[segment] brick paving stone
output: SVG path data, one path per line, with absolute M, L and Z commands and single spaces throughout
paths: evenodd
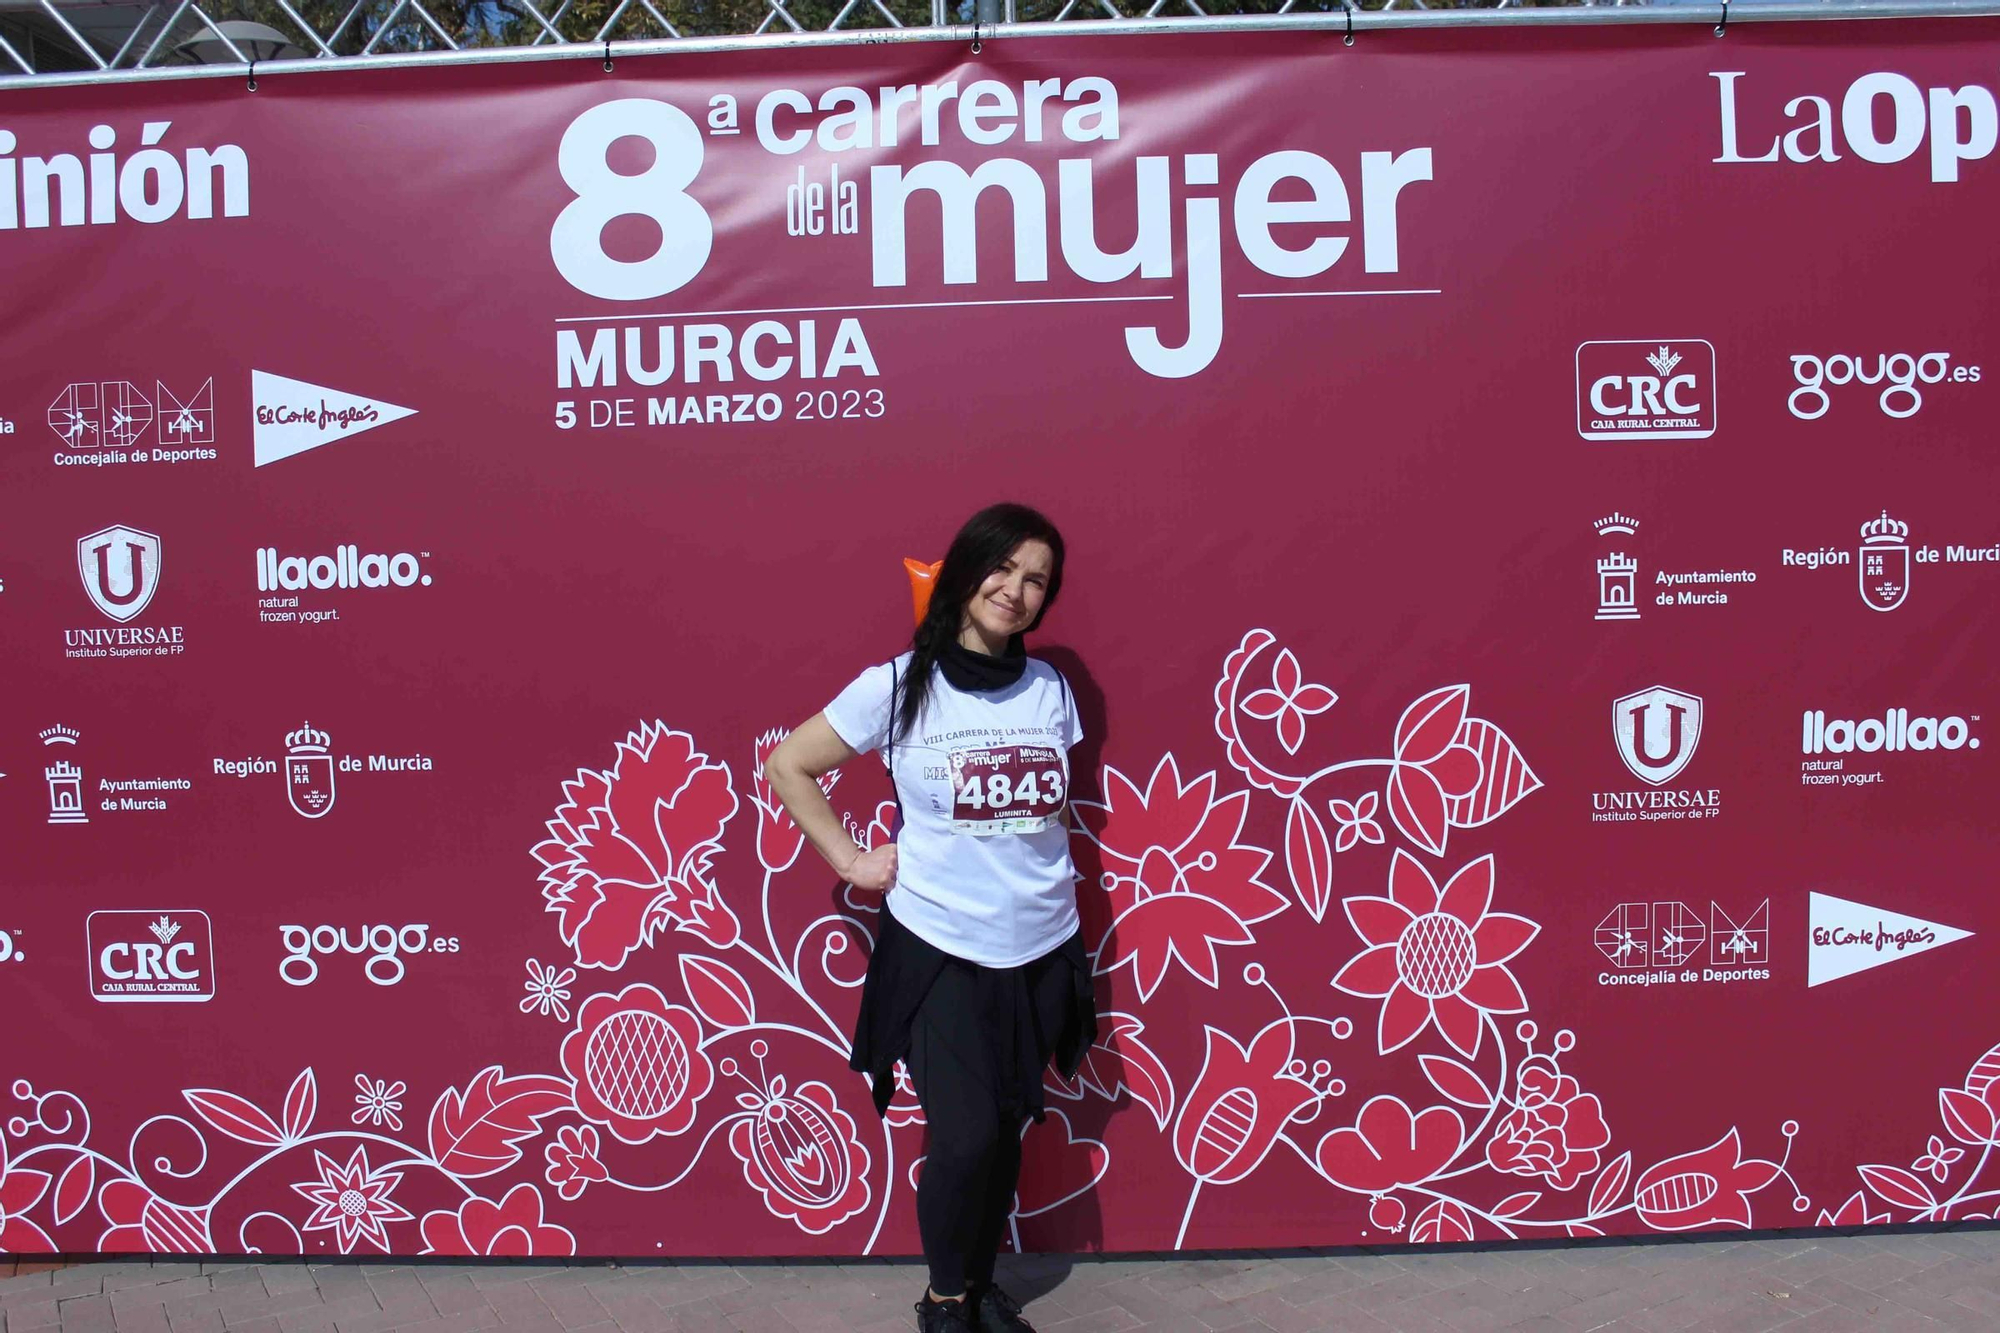
M 1431 1251 L 1396 1245 L 1326 1254 L 1302 1250 L 1117 1256 L 1007 1255 L 998 1275 L 1044 1333 L 1485 1333 L 1489 1330 L 1630 1330 L 1636 1333 L 1822 1333 L 2000 1329 L 2000 1230 L 1822 1232 L 1751 1239 L 1618 1243 L 1553 1248 Z M 911 1333 L 925 1274 L 919 1260 L 887 1258 L 547 1264 L 314 1261 L 231 1264 L 121 1258 L 57 1267 L 0 1262 L 0 1333 L 801 1333 Z
M 121 1306 L 114 1302 L 114 1326 L 118 1333 L 172 1333 L 163 1303 L 154 1301 L 149 1303 L 134 1303 Z
M 23 1302 L 7 1306 L 5 1311 L 9 1333 L 25 1333 L 29 1330 L 56 1327 L 60 1324 L 59 1305 L 54 1299 L 40 1302 Z

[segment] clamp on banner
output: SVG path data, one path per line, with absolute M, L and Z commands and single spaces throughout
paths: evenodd
M 255 61 L 253 57 L 248 63 L 248 72 L 247 91 L 254 93 L 257 89 L 257 84 L 255 76 Z
M 609 73 L 613 71 L 613 63 L 611 55 L 611 41 L 608 37 L 605 42 L 605 51 L 603 63 L 603 68 L 604 72 Z
M 981 54 L 982 46 L 980 31 L 980 22 L 976 17 L 973 24 L 973 32 L 970 50 L 973 55 Z
M 1722 0 L 1722 10 L 1720 20 L 1714 30 L 1714 34 L 1718 39 L 1725 36 L 1728 23 L 1729 9 L 1729 0 Z
M 1351 47 L 1355 41 L 1353 26 L 1354 11 L 1351 3 L 1344 7 L 1346 26 L 1342 44 Z

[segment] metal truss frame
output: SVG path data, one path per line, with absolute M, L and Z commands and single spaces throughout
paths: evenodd
M 573 22 L 571 0 L 500 0 L 506 10 L 525 20 L 514 45 L 472 45 L 463 29 L 455 35 L 422 0 L 354 0 L 336 26 L 323 34 L 288 0 L 269 0 L 297 29 L 283 37 L 310 54 L 298 59 L 256 60 L 229 30 L 231 15 L 209 11 L 228 0 L 135 0 L 138 17 L 109 56 L 65 15 L 92 12 L 75 1 L 31 0 L 0 12 L 45 17 L 95 68 L 44 73 L 0 31 L 0 70 L 12 65 L 20 74 L 0 76 L 0 89 L 198 77 L 261 78 L 344 67 L 376 68 L 555 59 L 595 59 L 736 49 L 906 42 L 979 42 L 1022 36 L 1161 32 L 1338 31 L 1351 43 L 1357 33 L 1389 28 L 1646 23 L 1710 25 L 1720 37 L 1734 22 L 2000 15 L 2000 0 L 1780 0 L 1776 3 L 1630 3 L 1626 0 L 1593 0 L 1547 7 L 1524 7 L 1511 0 L 1473 0 L 1479 7 L 1429 8 L 1424 0 L 1390 0 L 1369 10 L 1350 0 L 1285 0 L 1271 12 L 1221 13 L 1233 0 L 1060 0 L 1052 18 L 1017 22 L 1019 0 L 979 1 L 997 21 L 953 22 L 954 0 L 928 0 L 928 24 L 909 24 L 881 0 L 845 0 L 826 27 L 808 30 L 792 12 L 792 0 L 764 0 L 761 18 L 751 33 L 685 37 L 652 0 L 620 0 L 604 20 L 582 29 Z M 177 32 L 182 42 L 208 34 L 234 59 L 226 63 L 161 64 Z M 425 42 L 425 50 L 382 49 L 390 33 Z M 659 33 L 649 38 L 614 35 L 634 19 Z

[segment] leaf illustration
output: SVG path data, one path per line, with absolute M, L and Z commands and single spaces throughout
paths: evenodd
M 1510 1196 L 1503 1200 L 1490 1211 L 1495 1218 L 1508 1219 L 1516 1217 L 1532 1208 L 1542 1197 L 1541 1191 L 1525 1191 Z
M 1394 739 L 1394 758 L 1405 763 L 1422 764 L 1437 758 L 1453 741 L 1463 720 L 1469 696 L 1469 687 L 1464 684 L 1433 690 L 1409 705 L 1398 721 Z
M 1454 1200 L 1441 1200 L 1434 1202 L 1420 1213 L 1411 1229 L 1411 1240 L 1416 1243 L 1434 1243 L 1465 1242 L 1473 1239 L 1472 1222 L 1465 1208 Z
M 1420 1057 L 1420 1063 L 1427 1077 L 1442 1095 L 1463 1106 L 1484 1110 L 1493 1104 L 1494 1098 L 1480 1077 L 1471 1069 L 1448 1057 L 1434 1054 Z
M 1392 820 L 1403 835 L 1432 855 L 1439 856 L 1444 853 L 1448 833 L 1447 798 L 1438 780 L 1424 769 L 1413 765 L 1399 764 L 1393 771 L 1388 784 L 1387 803 Z
M 1858 1170 L 1865 1183 L 1886 1201 L 1895 1206 L 1926 1210 L 1934 1208 L 1937 1202 L 1928 1185 L 1908 1170 L 1893 1166 L 1877 1164 L 1860 1166 Z
M 315 1077 L 309 1066 L 296 1077 L 287 1094 L 284 1106 L 284 1130 L 286 1138 L 293 1141 L 303 1138 L 315 1115 L 317 1095 Z
M 716 1027 L 727 1028 L 748 1026 L 756 1021 L 754 995 L 748 983 L 735 969 L 719 961 L 696 954 L 684 954 L 680 961 L 681 977 L 695 1008 Z
M 1945 1126 L 1958 1141 L 1970 1145 L 1981 1146 L 1994 1143 L 1996 1135 L 1996 1116 L 1981 1097 L 1959 1089 L 1943 1088 L 1939 1090 L 1940 1113 Z
M 1572 1222 L 1566 1224 L 1566 1231 L 1570 1237 L 1575 1238 L 1601 1237 L 1605 1234 L 1602 1230 L 1589 1224 Z
M 1303 798 L 1294 798 L 1290 805 L 1286 829 L 1286 849 L 1287 867 L 1297 897 L 1316 923 L 1323 920 L 1332 889 L 1332 857 L 1329 840 L 1322 820 Z
M 521 1159 L 520 1142 L 536 1134 L 540 1119 L 574 1106 L 570 1087 L 564 1080 L 544 1075 L 505 1077 L 499 1064 L 482 1069 L 463 1093 L 448 1088 L 433 1106 L 428 1125 L 430 1150 L 444 1171 L 465 1176 L 484 1176 L 503 1170 Z
M 237 1095 L 216 1089 L 189 1089 L 183 1091 L 183 1096 L 200 1116 L 212 1127 L 228 1136 L 257 1146 L 276 1147 L 286 1142 L 286 1137 L 274 1120 L 255 1104 Z
M 1156 1054 L 1137 1037 L 1144 1029 L 1143 1022 L 1131 1014 L 1115 1011 L 1100 1013 L 1100 1035 L 1081 1062 L 1075 1079 L 1058 1085 L 1059 1093 L 1074 1100 L 1083 1097 L 1085 1089 L 1113 1101 L 1121 1088 L 1149 1110 L 1162 1130 L 1172 1116 L 1176 1095 L 1169 1071 Z
M 1614 1206 L 1622 1195 L 1629 1180 L 1633 1161 L 1633 1154 L 1628 1151 L 1602 1169 L 1592 1187 L 1588 1203 L 1587 1214 L 1591 1216 L 1600 1215 Z
M 54 1220 L 60 1225 L 70 1222 L 91 1199 L 95 1186 L 95 1170 L 94 1159 L 89 1152 L 80 1152 L 58 1179 L 53 1202 Z

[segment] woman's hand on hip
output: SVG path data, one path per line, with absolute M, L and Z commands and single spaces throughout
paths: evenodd
M 885 892 L 896 884 L 898 863 L 898 852 L 895 842 L 890 842 L 858 854 L 845 873 L 845 877 L 855 888 L 876 892 Z

